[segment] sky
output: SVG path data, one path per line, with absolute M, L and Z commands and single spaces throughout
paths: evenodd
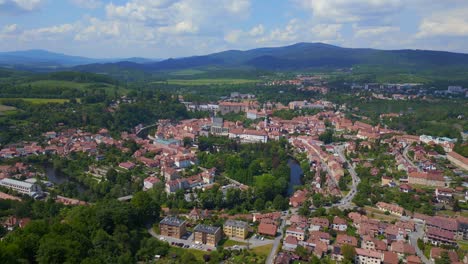
M 150 58 L 165 58 L 207 54 L 230 49 L 242 50 L 261 47 L 283 46 L 300 42 L 322 42 L 344 47 L 390 49 L 428 49 L 468 53 L 468 0 L 111 0 L 0 0 L 0 51 L 41 49 L 73 55 L 101 58 L 143 57 Z

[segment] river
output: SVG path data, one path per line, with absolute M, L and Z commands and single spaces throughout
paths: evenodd
M 290 173 L 290 179 L 288 187 L 288 194 L 291 195 L 294 193 L 294 186 L 302 185 L 302 183 L 301 179 L 303 175 L 303 173 L 302 169 L 298 163 L 295 160 L 291 159 L 288 162 L 288 166 L 289 166 L 291 170 Z
M 72 183 L 76 188 L 79 194 L 85 192 L 86 188 L 84 185 L 78 182 L 73 180 L 67 175 L 58 170 L 55 169 L 52 164 L 47 164 L 47 162 L 44 166 L 46 176 L 48 181 L 52 182 L 53 184 L 58 185 L 65 183 Z

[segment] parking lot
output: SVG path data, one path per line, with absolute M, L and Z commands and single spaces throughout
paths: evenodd
M 148 229 L 149 233 L 154 237 L 158 238 L 159 240 L 168 242 L 171 246 L 174 246 L 189 249 L 189 248 L 194 249 L 205 251 L 210 251 L 215 250 L 215 247 L 210 246 L 202 244 L 199 244 L 195 243 L 193 233 L 189 232 L 180 239 L 158 235 L 151 230 L 153 229 Z

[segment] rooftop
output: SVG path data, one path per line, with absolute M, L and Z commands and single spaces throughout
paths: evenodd
M 198 224 L 194 229 L 194 232 L 201 232 L 205 233 L 214 234 L 219 230 L 220 230 L 220 227 L 214 226 L 210 226 L 202 224 Z
M 227 226 L 232 226 L 242 228 L 248 228 L 248 223 L 242 221 L 234 220 L 227 220 L 224 225 Z
M 180 219 L 176 217 L 168 216 L 169 217 L 165 217 L 162 221 L 161 219 L 160 224 L 168 225 L 173 226 L 182 226 L 185 222 L 185 220 Z

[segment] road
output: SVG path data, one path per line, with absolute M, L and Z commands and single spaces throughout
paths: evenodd
M 274 263 L 274 260 L 280 244 L 281 240 L 283 236 L 282 231 L 285 226 L 286 220 L 286 219 L 288 216 L 288 214 L 284 215 L 281 218 L 282 223 L 281 224 L 278 231 L 278 234 L 274 241 L 273 246 L 269 254 L 265 263 L 267 264 L 271 264 Z
M 411 245 L 413 245 L 416 251 L 416 253 L 423 263 L 428 264 L 432 264 L 433 262 L 427 259 L 423 252 L 420 250 L 417 244 L 417 240 L 420 238 L 422 239 L 424 235 L 424 228 L 422 223 L 420 223 L 416 222 L 415 228 L 416 226 L 416 231 L 409 234 L 409 241 Z
M 348 170 L 352 178 L 352 184 L 351 189 L 347 195 L 341 199 L 341 201 L 338 207 L 341 209 L 345 209 L 348 208 L 353 207 L 352 202 L 353 199 L 357 192 L 357 187 L 360 182 L 360 180 L 354 168 L 351 164 L 346 158 L 343 152 L 344 151 L 344 147 L 345 146 L 341 145 L 339 146 L 335 146 L 335 150 L 336 152 L 342 160 L 342 161 L 346 162 L 348 166 Z
M 416 171 L 421 171 L 421 169 L 413 163 L 413 161 L 409 158 L 407 154 L 408 154 L 408 151 L 410 147 L 410 145 L 408 145 L 404 148 L 403 152 L 403 156 L 408 163 L 412 166 L 418 170 Z

